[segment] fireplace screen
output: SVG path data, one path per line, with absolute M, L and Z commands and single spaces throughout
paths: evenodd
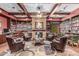
M 36 32 L 35 34 L 36 38 L 42 38 L 43 37 L 43 33 L 41 32 Z

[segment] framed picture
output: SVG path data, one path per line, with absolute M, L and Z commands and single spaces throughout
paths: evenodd
M 43 29 L 43 22 L 35 22 L 35 29 Z

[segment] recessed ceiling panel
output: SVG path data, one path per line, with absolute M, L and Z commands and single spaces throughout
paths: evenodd
M 42 13 L 43 12 L 50 12 L 54 5 L 55 4 L 47 3 L 28 3 L 26 4 L 27 3 L 24 4 L 28 12 L 37 12 L 38 11 L 38 7 L 40 7 Z
M 8 12 L 23 12 L 21 8 L 15 3 L 0 3 L 0 8 L 1 8 L 7 11 Z
M 75 3 L 71 4 L 61 4 L 61 5 L 56 12 L 71 12 L 78 8 L 79 8 L 79 4 L 73 4 Z

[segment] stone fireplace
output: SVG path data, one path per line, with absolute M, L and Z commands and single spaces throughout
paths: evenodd
M 33 18 L 32 21 L 32 31 L 33 29 L 32 34 L 32 39 L 35 38 L 41 38 L 45 39 L 46 37 L 46 19 L 44 18 Z

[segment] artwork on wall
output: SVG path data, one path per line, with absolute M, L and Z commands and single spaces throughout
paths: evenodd
M 43 22 L 35 22 L 35 29 L 43 29 Z

